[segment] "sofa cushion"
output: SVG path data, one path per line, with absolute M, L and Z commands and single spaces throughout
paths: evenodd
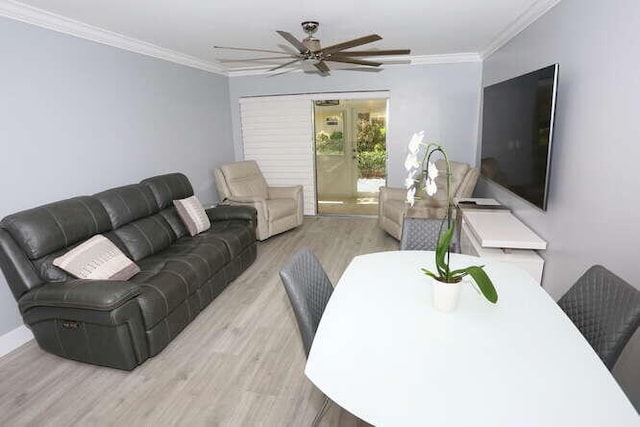
M 290 198 L 292 199 L 286 198 L 288 199 L 272 199 L 266 200 L 267 209 L 270 221 L 271 221 L 286 217 L 286 216 L 297 215 L 297 200 Z
M 191 184 L 186 176 L 180 173 L 173 173 L 153 177 L 143 180 L 141 183 L 149 188 L 153 195 L 160 209 L 164 209 L 173 206 L 173 200 L 186 198 L 192 196 L 194 193 Z
M 111 189 L 93 195 L 102 203 L 109 215 L 113 228 L 116 229 L 137 219 L 149 216 L 159 211 L 157 204 L 149 188 L 140 184 L 135 184 Z
M 189 231 L 187 230 L 186 226 L 180 217 L 174 205 L 164 209 L 159 213 L 167 222 L 171 228 L 178 239 L 187 235 L 189 235 Z
M 232 259 L 223 241 L 211 239 L 197 239 L 190 237 L 185 237 L 175 242 L 168 248 L 139 262 L 140 272 L 130 280 L 140 284 L 142 291 L 139 300 L 147 328 L 151 327 L 164 318 L 188 297 L 225 266 Z
M 254 229 L 246 225 L 246 222 L 239 220 L 231 220 L 227 221 L 213 222 L 211 229 L 194 237 L 196 242 L 204 241 L 208 242 L 213 241 L 223 241 L 231 256 L 233 258 L 241 254 L 244 250 L 255 242 L 256 238 Z
M 74 248 L 68 251 L 63 255 L 53 260 L 53 264 L 58 267 L 81 279 L 104 280 L 126 280 L 130 278 L 140 271 L 137 265 L 128 258 L 109 240 L 105 237 L 101 235 L 96 235 Z
M 102 233 L 111 229 L 111 225 L 108 214 L 102 205 L 97 199 L 87 196 L 82 196 L 45 205 L 13 214 L 4 218 L 0 224 L 13 238 L 29 258 L 33 260 L 70 246 L 77 242 L 84 240 L 94 235 Z
M 187 198 L 178 200 L 174 200 L 174 204 L 181 219 L 187 228 L 191 236 L 194 236 L 210 228 L 211 224 L 207 215 L 202 205 L 196 196 L 192 196 Z
M 118 228 L 114 233 L 120 240 L 134 261 L 138 261 L 142 259 L 165 249 L 177 239 L 171 227 L 160 213 L 148 217 L 143 218 Z

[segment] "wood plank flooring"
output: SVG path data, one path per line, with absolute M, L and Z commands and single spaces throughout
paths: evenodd
M 119 425 L 154 426 L 186 425 L 191 426 L 309 426 L 324 397 L 303 375 L 305 358 L 294 316 L 278 275 L 279 269 L 298 248 L 306 246 L 314 250 L 335 285 L 352 257 L 360 254 L 397 249 L 399 243 L 379 229 L 374 218 L 309 217 L 301 227 L 260 243 L 257 261 L 215 300 L 162 352 L 130 373 L 66 360 L 43 352 L 33 341 L 0 359 L 0 425 L 85 426 Z M 356 426 L 367 425 L 333 403 L 323 419 L 323 426 Z

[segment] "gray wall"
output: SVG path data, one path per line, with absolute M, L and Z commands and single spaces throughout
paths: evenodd
M 553 9 L 485 61 L 483 71 L 483 86 L 557 62 L 560 66 L 559 85 L 548 211 L 542 212 L 485 182 L 480 185 L 477 194 L 495 197 L 511 207 L 520 218 L 548 241 L 548 249 L 542 253 L 546 261 L 543 284 L 549 293 L 557 298 L 569 288 L 588 266 L 597 263 L 604 265 L 640 289 L 640 282 L 635 264 L 638 260 L 640 193 L 638 186 L 640 158 L 640 119 L 640 88 L 638 47 L 640 43 L 640 3 L 636 0 L 563 0 Z M 636 364 L 640 357 L 640 338 L 635 336 L 616 367 L 615 376 L 640 410 L 640 374 Z
M 0 17 L 0 195 L 0 218 L 23 209 L 77 195 L 94 193 L 111 187 L 133 183 L 151 175 L 179 171 L 184 172 L 192 181 L 196 193 L 205 204 L 216 200 L 212 171 L 215 166 L 234 159 L 230 124 L 228 78 L 196 70 L 6 19 Z M 0 336 L 22 324 L 13 298 L 2 275 L 0 277 Z
M 514 209 L 519 217 L 548 241 L 548 249 L 542 253 L 546 260 L 543 283 L 548 292 L 556 298 L 563 294 L 586 268 L 595 263 L 601 263 L 640 288 L 634 264 L 640 239 L 640 224 L 637 220 L 640 203 L 640 193 L 637 188 L 640 145 L 637 141 L 640 131 L 640 80 L 637 73 L 640 61 L 635 53 L 640 42 L 637 25 L 640 21 L 640 3 L 636 0 L 617 0 L 609 3 L 596 0 L 564 0 L 504 47 L 485 60 L 483 70 L 483 87 L 553 63 L 559 63 L 560 67 L 548 210 L 543 212 L 485 182 L 479 193 L 493 195 Z
M 469 63 L 405 66 L 388 66 L 379 72 L 366 72 L 341 70 L 324 77 L 319 75 L 294 72 L 277 76 L 250 76 L 230 78 L 231 107 L 236 157 L 242 160 L 242 144 L 238 98 L 245 96 L 347 91 L 390 90 L 388 136 L 388 184 L 392 186 L 402 186 L 405 178 L 404 159 L 407 153 L 406 147 L 412 134 L 423 129 L 429 141 L 436 141 L 444 145 L 452 159 L 475 164 L 475 159 L 481 75 L 481 62 Z

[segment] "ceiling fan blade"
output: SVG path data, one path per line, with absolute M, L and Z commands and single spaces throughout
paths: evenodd
M 335 57 L 331 57 L 324 60 L 327 61 L 332 62 L 347 63 L 361 65 L 372 66 L 377 67 L 382 65 L 382 63 L 378 62 L 369 61 L 356 59 L 352 58 L 342 57 Z
M 300 41 L 291 34 L 287 32 L 278 30 L 279 31 L 275 31 L 280 35 L 292 45 L 301 53 L 304 53 L 308 51 L 308 48 Z
M 256 58 L 234 59 L 228 58 L 222 59 L 219 58 L 216 60 L 222 63 L 231 62 L 239 62 L 260 61 L 266 60 L 281 59 L 288 59 L 293 57 L 291 56 L 278 56 L 274 57 L 264 57 Z
M 260 49 L 246 48 L 233 47 L 217 46 L 212 46 L 216 49 L 220 49 L 237 50 L 242 51 L 263 52 L 272 53 L 285 54 L 289 54 L 289 52 Z
M 274 68 L 268 70 L 269 72 L 277 70 L 287 66 L 296 62 L 302 61 L 302 58 L 296 58 L 294 60 L 278 66 Z
M 330 72 L 330 69 L 324 61 L 321 61 L 313 65 L 321 72 L 321 73 L 326 74 Z
M 365 36 L 355 39 L 323 48 L 320 52 L 327 53 L 332 53 L 347 49 L 369 43 L 377 41 L 382 39 L 382 37 L 376 34 Z
M 332 52 L 332 56 L 345 56 L 350 57 L 373 56 L 398 55 L 409 55 L 411 51 L 410 49 L 395 49 L 393 50 L 381 50 L 359 51 L 341 51 L 333 53 Z

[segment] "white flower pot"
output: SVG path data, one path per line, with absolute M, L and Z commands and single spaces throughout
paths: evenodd
M 457 283 L 446 283 L 435 280 L 432 281 L 433 285 L 433 305 L 435 309 L 441 312 L 451 312 L 455 310 L 458 303 L 462 281 Z

